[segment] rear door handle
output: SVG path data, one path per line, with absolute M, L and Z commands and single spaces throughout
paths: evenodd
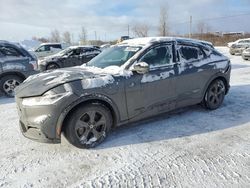
M 133 82 L 132 81 L 129 85 L 130 88 L 135 86 L 135 83 Z

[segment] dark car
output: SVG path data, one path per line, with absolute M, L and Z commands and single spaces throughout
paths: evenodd
M 10 97 L 14 97 L 14 91 L 15 87 L 19 85 L 24 80 L 29 76 L 35 73 L 37 73 L 37 67 L 38 69 L 37 61 L 36 57 L 32 55 L 22 47 L 20 45 L 12 43 L 5 41 L 0 41 L 0 90 L 5 94 Z
M 93 147 L 102 142 L 112 128 L 124 124 L 140 120 L 186 106 L 202 103 L 207 108 L 213 110 L 218 108 L 222 103 L 229 89 L 229 83 L 231 68 L 229 59 L 221 54 L 205 42 L 188 39 L 174 38 L 144 38 L 125 41 L 104 51 L 85 65 L 78 67 L 49 71 L 32 77 L 17 88 L 16 100 L 20 119 L 20 127 L 24 136 L 37 141 L 53 143 L 59 143 L 62 131 L 71 144 L 81 148 Z
M 89 61 L 96 56 L 102 51 L 100 50 L 93 46 L 94 47 L 88 46 L 73 46 L 68 48 L 54 55 L 47 57 L 44 59 L 43 60 L 39 60 L 38 65 L 39 63 L 39 69 L 42 71 L 53 69 L 68 67 L 77 66 L 81 65 L 88 62 Z

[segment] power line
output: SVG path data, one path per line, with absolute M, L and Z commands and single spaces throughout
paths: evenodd
M 217 17 L 207 18 L 199 19 L 195 19 L 191 20 L 194 22 L 203 21 L 209 21 L 214 20 L 225 19 L 237 17 L 250 15 L 250 13 L 247 13 L 243 14 L 233 15 L 223 16 Z M 191 21 L 184 21 L 180 22 L 171 22 L 175 24 L 172 25 L 186 24 L 190 22 Z

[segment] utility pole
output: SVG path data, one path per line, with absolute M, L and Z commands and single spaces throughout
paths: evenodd
M 189 38 L 193 37 L 192 36 L 192 16 L 190 16 L 189 30 Z
M 128 37 L 130 34 L 130 26 L 128 24 Z
M 97 35 L 96 31 L 94 31 L 95 35 L 95 41 L 97 41 Z

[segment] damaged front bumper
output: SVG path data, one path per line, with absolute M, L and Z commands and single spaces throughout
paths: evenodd
M 35 125 L 36 126 L 32 125 L 26 125 L 21 121 L 19 121 L 20 128 L 22 133 L 25 137 L 35 141 L 46 143 L 59 143 L 62 141 L 58 138 L 49 138 L 40 128 Z
M 32 97 L 28 98 L 16 98 L 17 107 L 19 118 L 19 123 L 22 134 L 27 138 L 31 139 L 35 141 L 46 143 L 61 143 L 61 130 L 57 130 L 57 126 L 58 120 L 61 114 L 64 110 L 71 102 L 75 100 L 76 96 L 73 94 L 67 95 L 65 97 L 53 104 L 48 104 L 44 103 L 43 105 L 32 105 L 33 99 Z M 25 102 L 26 99 L 31 99 L 31 103 Z

